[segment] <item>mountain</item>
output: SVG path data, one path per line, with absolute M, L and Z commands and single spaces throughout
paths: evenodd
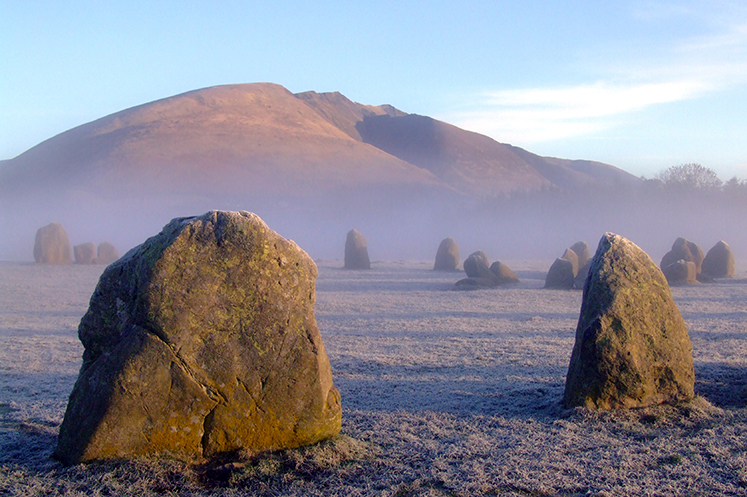
M 460 218 L 457 205 L 517 192 L 576 189 L 634 183 L 637 178 L 615 167 L 601 163 L 542 157 L 429 117 L 406 113 L 389 105 L 365 105 L 351 101 L 339 93 L 293 93 L 274 83 L 211 86 L 127 109 L 58 134 L 14 158 L 0 162 L 0 229 L 8 233 L 5 239 L 31 238 L 38 225 L 66 218 L 79 225 L 80 236 L 118 238 L 127 243 L 165 224 L 171 217 L 202 213 L 210 209 L 251 210 L 291 231 L 320 239 L 323 228 L 334 234 L 344 226 L 395 226 L 406 235 L 425 223 L 440 224 Z M 129 219 L 133 236 L 125 237 L 123 219 Z

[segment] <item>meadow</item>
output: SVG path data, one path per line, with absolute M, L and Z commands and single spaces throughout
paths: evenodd
M 340 437 L 311 447 L 266 454 L 244 453 L 195 467 L 171 460 L 142 459 L 65 467 L 51 458 L 69 394 L 76 379 L 82 352 L 76 329 L 103 268 L 98 266 L 47 266 L 15 262 L 0 262 L 0 495 L 265 495 L 318 496 L 631 495 L 747 495 L 747 278 L 741 266 L 735 279 L 671 289 L 692 338 L 697 399 L 685 405 L 607 412 L 563 408 L 560 404 L 583 292 L 542 289 L 551 261 L 506 261 L 522 281 L 516 285 L 473 291 L 453 291 L 453 285 L 464 273 L 432 272 L 432 262 L 405 261 L 373 262 L 371 271 L 345 271 L 340 260 L 319 260 L 316 315 L 344 409 Z

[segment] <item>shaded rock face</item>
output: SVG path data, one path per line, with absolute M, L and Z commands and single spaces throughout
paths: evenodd
M 602 238 L 591 264 L 590 273 L 585 286 L 575 341 L 566 381 L 564 403 L 566 407 L 584 406 L 589 408 L 608 409 L 642 407 L 691 399 L 694 395 L 694 374 L 692 348 L 686 326 L 673 300 L 667 283 L 662 273 L 644 251 L 623 237 L 608 232 Z
M 578 264 L 579 270 L 590 260 L 591 256 L 589 247 L 587 243 L 583 241 L 578 241 L 569 248 L 576 254 L 578 260 Z
M 102 264 L 107 265 L 112 263 L 119 258 L 119 254 L 116 248 L 111 243 L 107 242 L 102 242 L 97 249 L 97 256 L 94 262 L 97 264 Z
M 88 242 L 88 243 L 76 245 L 73 248 L 74 258 L 76 264 L 93 264 L 96 254 L 96 245 L 92 242 Z
M 463 263 L 464 270 L 468 277 L 491 279 L 493 274 L 490 271 L 490 264 L 487 256 L 484 251 L 476 251 L 469 255 Z
M 52 223 L 37 230 L 35 238 L 34 253 L 34 258 L 37 263 L 56 264 L 67 264 L 72 263 L 72 257 L 70 244 L 68 236 L 64 229 L 60 223 Z
M 735 269 L 735 260 L 732 252 L 728 244 L 722 240 L 709 250 L 704 259 L 702 265 L 702 272 L 713 278 L 720 278 L 733 277 Z
M 575 277 L 573 263 L 565 258 L 557 258 L 548 271 L 544 288 L 551 289 L 569 289 L 573 288 Z
M 367 242 L 363 235 L 354 229 L 347 233 L 345 248 L 345 252 L 344 267 L 347 269 L 370 269 L 370 261 L 367 249 Z
M 316 266 L 302 249 L 274 233 L 256 214 L 214 211 L 199 217 L 173 219 L 164 229 L 105 269 L 79 326 L 79 336 L 85 348 L 82 366 L 61 426 L 55 455 L 67 464 L 100 459 L 125 458 L 147 455 L 162 455 L 190 461 L 240 449 L 256 451 L 300 446 L 334 436 L 340 431 L 341 416 L 340 397 L 332 382 L 330 366 L 314 317 Z
M 451 237 L 442 240 L 438 248 L 433 269 L 441 271 L 455 271 L 459 263 L 459 249 L 457 243 Z
M 681 237 L 676 239 L 672 246 L 671 250 L 664 255 L 659 266 L 663 270 L 667 267 L 681 260 L 688 262 L 693 262 L 695 265 L 696 274 L 701 273 L 701 267 L 704 257 L 702 249 L 696 244 Z
M 700 283 L 697 278 L 696 264 L 691 261 L 680 260 L 669 265 L 662 269 L 664 275 L 670 285 L 696 284 Z
M 574 278 L 573 287 L 574 289 L 583 290 L 591 265 L 591 258 L 585 262 L 585 263 L 579 270 L 577 274 Z

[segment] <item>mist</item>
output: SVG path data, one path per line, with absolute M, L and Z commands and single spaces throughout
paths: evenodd
M 68 234 L 71 244 L 112 242 L 121 254 L 156 234 L 173 218 L 199 215 L 210 210 L 244 210 L 256 213 L 274 230 L 286 238 L 293 240 L 314 259 L 343 259 L 346 232 L 354 228 L 366 236 L 371 261 L 432 260 L 442 238 L 453 237 L 459 246 L 462 261 L 475 250 L 484 250 L 491 261 L 553 259 L 576 241 L 586 241 L 593 252 L 600 237 L 607 231 L 618 233 L 640 246 L 658 263 L 678 236 L 697 243 L 705 252 L 720 240 L 727 241 L 738 261 L 747 255 L 747 233 L 742 229 L 747 211 L 746 195 L 728 195 L 721 191 L 672 193 L 653 188 L 628 186 L 624 188 L 534 192 L 479 199 L 423 189 L 386 187 L 362 190 L 342 190 L 292 195 L 237 196 L 197 195 L 149 195 L 137 196 L 84 194 L 79 190 L 72 194 L 30 193 L 2 199 L 0 260 L 32 261 L 36 229 L 53 222 L 60 222 Z

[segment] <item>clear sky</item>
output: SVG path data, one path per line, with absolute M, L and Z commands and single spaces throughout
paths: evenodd
M 545 155 L 603 161 L 647 178 L 669 166 L 695 161 L 715 170 L 722 179 L 747 178 L 747 4 L 744 0 L 672 1 L 641 0 L 391 1 L 222 1 L 48 1 L 0 0 L 0 159 L 9 159 L 55 134 L 125 108 L 211 85 L 273 81 L 293 91 L 339 91 L 352 100 L 367 104 L 389 103 L 404 111 L 427 115 Z

